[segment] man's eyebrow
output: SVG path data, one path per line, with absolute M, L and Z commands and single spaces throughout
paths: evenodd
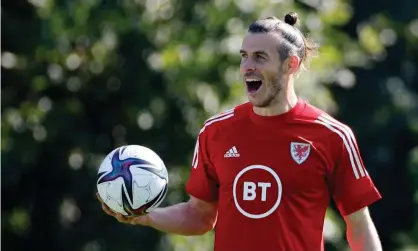
M 267 58 L 268 54 L 264 51 L 260 50 L 256 51 L 254 51 L 253 54 L 262 55 L 266 56 Z M 240 52 L 240 54 L 247 54 L 247 53 L 246 51 L 241 49 Z
M 263 55 L 267 57 L 268 55 L 268 53 L 264 51 L 255 51 L 254 54 L 261 55 Z

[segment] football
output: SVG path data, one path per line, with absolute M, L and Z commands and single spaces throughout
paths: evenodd
M 117 148 L 108 154 L 102 162 L 98 170 L 97 183 L 97 187 L 98 193 L 103 202 L 113 211 L 126 216 L 138 216 L 146 214 L 157 208 L 164 199 L 167 193 L 168 187 L 168 174 L 164 163 L 160 157 L 152 150 L 146 147 L 138 145 L 130 145 Z

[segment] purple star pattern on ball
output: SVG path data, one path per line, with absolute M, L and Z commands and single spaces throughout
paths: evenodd
M 133 183 L 132 174 L 129 168 L 133 165 L 152 165 L 151 163 L 141 159 L 135 158 L 128 158 L 120 161 L 120 154 L 122 154 L 126 147 L 123 147 L 116 151 L 113 155 L 111 162 L 112 167 L 112 171 L 103 176 L 98 182 L 98 184 L 105 182 L 112 181 L 120 177 L 124 178 L 123 179 L 123 183 L 129 196 L 131 203 L 133 199 L 133 192 L 132 185 Z M 106 172 L 102 172 L 97 175 L 100 177 Z M 145 170 L 150 171 L 149 168 L 144 167 Z
M 111 161 L 112 170 L 110 171 L 100 172 L 98 175 L 98 184 L 115 180 L 122 176 L 123 180 L 123 183 L 121 187 L 122 205 L 125 211 L 131 216 L 140 215 L 144 214 L 147 209 L 164 198 L 164 196 L 167 191 L 167 187 L 162 191 L 153 199 L 146 204 L 138 208 L 133 208 L 131 204 L 133 203 L 133 178 L 130 169 L 133 166 L 140 169 L 147 171 L 154 174 L 160 178 L 166 180 L 166 178 L 160 173 L 158 171 L 154 164 L 142 159 L 138 158 L 128 158 L 121 161 L 120 156 L 124 151 L 127 147 L 120 147 L 113 155 Z M 126 191 L 130 200 L 129 202 L 125 192 Z

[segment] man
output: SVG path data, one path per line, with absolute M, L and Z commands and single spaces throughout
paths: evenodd
M 186 189 L 191 197 L 189 201 L 165 208 L 160 208 L 145 216 L 130 218 L 115 214 L 103 205 L 104 210 L 122 222 L 150 226 L 165 232 L 186 235 L 201 235 L 215 228 L 215 251 L 308 251 L 323 250 L 323 240 L 322 235 L 325 213 L 332 197 L 347 225 L 347 237 L 352 251 L 378 251 L 382 249 L 377 233 L 366 206 L 382 198 L 378 192 L 364 167 L 354 135 L 350 128 L 296 96 L 293 85 L 295 76 L 311 54 L 316 48 L 293 26 L 297 21 L 296 13 L 289 13 L 283 22 L 275 18 L 259 20 L 250 25 L 241 47 L 241 70 L 247 90 L 249 101 L 206 121 L 198 137 L 189 180 Z

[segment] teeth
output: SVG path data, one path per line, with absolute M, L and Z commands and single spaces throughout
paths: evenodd
M 259 79 L 246 79 L 247 82 L 251 82 L 260 81 Z

